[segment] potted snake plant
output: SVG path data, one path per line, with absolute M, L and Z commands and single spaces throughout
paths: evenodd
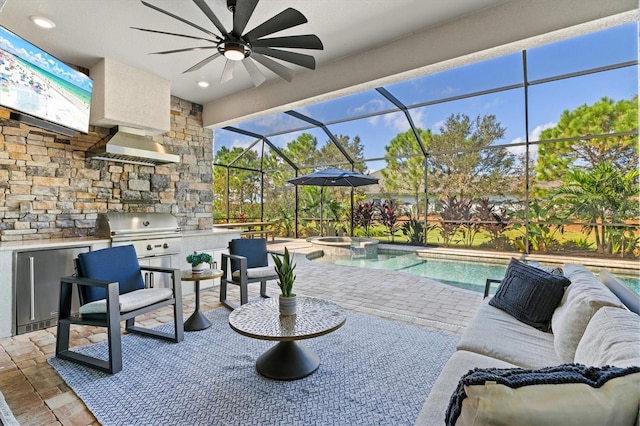
M 296 295 L 293 291 L 293 286 L 296 278 L 294 271 L 296 265 L 293 263 L 292 256 L 285 246 L 284 255 L 271 254 L 275 265 L 274 268 L 279 278 L 278 284 L 281 290 L 281 294 L 279 298 L 279 309 L 281 315 L 292 315 L 296 313 L 296 308 L 297 302 Z

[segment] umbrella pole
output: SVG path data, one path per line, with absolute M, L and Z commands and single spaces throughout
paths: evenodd
M 323 196 L 324 186 L 321 186 L 320 199 L 320 236 L 323 237 Z

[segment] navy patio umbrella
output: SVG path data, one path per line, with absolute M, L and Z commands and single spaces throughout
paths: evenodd
M 352 187 L 364 186 L 378 183 L 380 179 L 358 173 L 335 168 L 329 168 L 318 170 L 312 173 L 286 180 L 295 185 L 321 186 L 320 203 L 320 233 L 323 237 L 322 226 L 323 200 L 323 195 L 324 187 L 329 186 Z

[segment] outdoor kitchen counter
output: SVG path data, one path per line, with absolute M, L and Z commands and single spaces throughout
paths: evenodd
M 53 248 L 70 247 L 91 245 L 92 246 L 107 246 L 111 243 L 109 239 L 93 237 L 76 237 L 74 238 L 46 239 L 36 240 L 0 242 L 0 252 L 7 251 L 12 252 L 16 250 L 36 250 L 42 248 L 46 249 Z
M 13 260 L 15 251 L 40 250 L 89 246 L 93 250 L 109 247 L 111 243 L 110 238 L 90 237 L 76 237 L 68 238 L 0 242 L 0 338 L 11 336 L 15 312 L 13 304 L 14 300 L 13 283 Z M 185 258 L 186 254 L 196 251 L 206 251 L 218 258 L 220 252 L 227 249 L 229 241 L 234 238 L 240 238 L 240 231 L 236 230 L 216 229 L 182 231 L 182 247 L 181 254 L 173 256 L 172 267 L 181 269 L 185 269 L 188 265 Z M 183 292 L 188 293 L 194 291 L 187 288 Z
M 93 250 L 107 247 L 111 244 L 109 239 L 85 237 L 81 238 L 74 238 L 33 240 L 23 241 L 0 242 L 0 338 L 11 336 L 13 324 L 14 316 L 13 267 L 14 252 L 32 250 L 65 248 L 89 246 Z

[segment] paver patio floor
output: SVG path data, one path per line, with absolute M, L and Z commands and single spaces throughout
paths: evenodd
M 296 254 L 297 265 L 295 291 L 298 295 L 328 299 L 337 302 L 346 309 L 455 333 L 461 334 L 482 300 L 482 294 L 459 289 L 428 279 L 400 272 L 357 268 L 314 263 L 307 260 L 304 254 L 314 250 L 305 240 L 277 240 L 269 245 L 270 250 L 282 250 L 285 245 Z M 20 425 L 80 425 L 97 424 L 96 420 L 80 400 L 46 361 L 55 351 L 55 327 L 17 336 L 0 339 L 0 390 Z M 106 340 L 106 335 L 103 328 L 74 326 L 72 330 L 72 346 L 81 346 Z M 141 318 L 138 322 L 148 327 L 172 321 L 172 309 L 166 308 Z M 201 292 L 201 310 L 206 311 L 220 307 L 218 285 Z M 188 317 L 194 311 L 195 297 L 191 294 L 183 298 L 184 316 Z M 279 292 L 276 282 L 269 282 L 268 290 L 276 296 Z M 258 285 L 250 285 L 250 297 L 258 294 Z M 238 290 L 232 286 L 229 297 L 238 297 Z

